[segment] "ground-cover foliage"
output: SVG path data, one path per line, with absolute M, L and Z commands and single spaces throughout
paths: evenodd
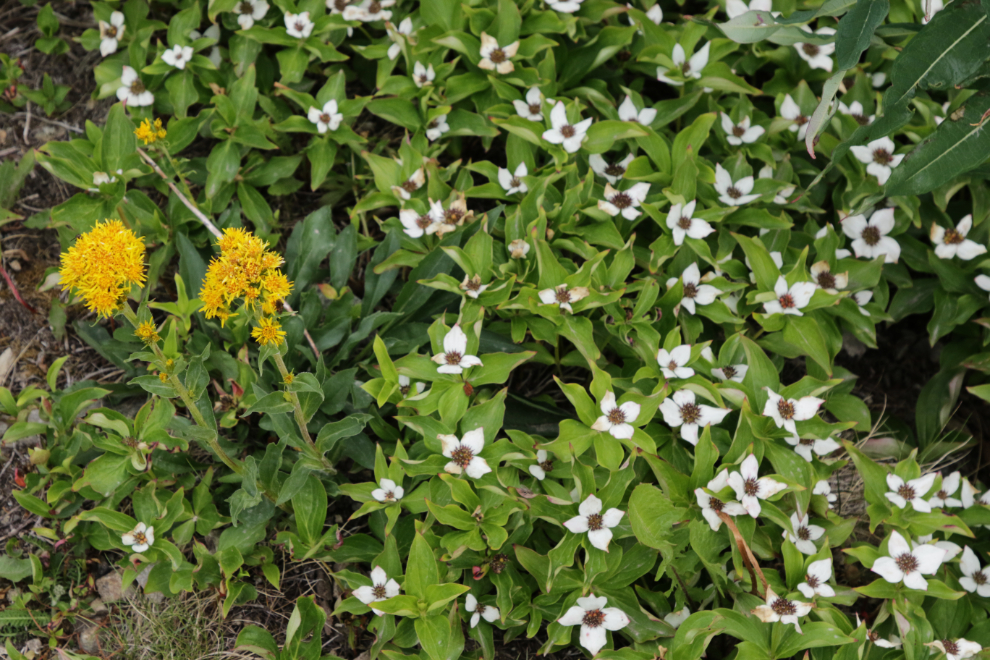
M 990 199 L 985 186 L 989 6 L 976 1 L 829 0 L 816 8 L 783 1 L 626 5 L 600 0 L 438 0 L 145 2 L 93 3 L 98 26 L 80 40 L 105 57 L 95 71 L 99 98 L 117 98 L 103 127 L 88 123 L 84 137 L 43 147 L 37 162 L 81 192 L 35 221 L 57 229 L 65 247 L 59 275 L 69 308 L 90 310 L 74 329 L 131 377 L 126 387 L 80 382 L 60 390 L 58 360 L 44 389 L 0 393 L 9 442 L 42 435 L 14 495 L 23 508 L 46 521 L 35 533 L 83 558 L 93 552 L 115 559 L 128 583 L 146 570 L 146 593 L 206 592 L 222 600 L 222 613 L 257 596 L 258 577 L 279 588 L 282 560 L 325 562 L 341 595 L 330 610 L 301 597 L 280 647 L 270 632 L 249 626 L 237 638 L 241 648 L 267 658 L 318 658 L 326 617 L 348 620 L 355 650 L 392 658 L 494 657 L 497 645 L 534 637 L 544 653 L 575 645 L 600 658 L 757 658 L 971 657 L 990 644 L 985 564 L 990 510 L 976 469 L 938 469 L 975 445 L 964 424 L 947 425 L 963 389 L 989 400 L 985 260 Z M 841 350 L 877 346 L 877 334 L 923 321 L 940 368 L 920 393 L 915 420 L 883 419 L 857 395 L 855 370 L 836 364 Z M 11 540 L 0 560 L 3 577 L 24 584 L 0 618 L 0 629 L 44 609 L 53 641 L 67 613 L 41 599 L 49 570 L 36 549 Z M 282 212 L 303 187 L 322 193 L 321 206 L 301 219 Z M 58 50 L 57 24 L 42 10 L 43 48 Z M 852 482 L 851 507 L 832 488 Z M 142 406 L 129 416 L 118 404 L 137 397 Z M 15 64 L 4 58 L 2 75 L 16 80 Z

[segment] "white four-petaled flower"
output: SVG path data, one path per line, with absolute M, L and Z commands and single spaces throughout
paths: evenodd
M 839 105 L 839 112 L 853 118 L 859 125 L 864 126 L 871 124 L 875 118 L 875 115 L 867 115 L 863 105 L 858 101 L 854 101 L 848 106 L 840 100 Z
M 432 360 L 440 365 L 437 370 L 439 373 L 452 374 L 461 374 L 464 369 L 476 366 L 483 366 L 482 361 L 476 356 L 466 354 L 467 348 L 467 337 L 459 325 L 455 324 L 445 336 L 443 342 L 443 352 L 433 356 Z
M 515 259 L 525 259 L 531 249 L 528 242 L 523 239 L 515 239 L 509 243 L 508 248 L 511 257 Z
M 132 106 L 148 106 L 154 104 L 154 96 L 152 92 L 146 89 L 136 70 L 124 64 L 121 77 L 121 85 L 117 90 L 117 97 L 127 105 Z
M 597 431 L 607 432 L 617 439 L 628 439 L 633 436 L 634 428 L 631 423 L 639 417 L 641 406 L 635 402 L 629 401 L 617 406 L 615 394 L 609 390 L 602 399 L 600 406 L 602 414 L 594 423 L 591 428 Z
M 393 579 L 388 578 L 386 571 L 377 565 L 371 572 L 370 577 L 372 582 L 372 586 L 362 586 L 354 590 L 353 595 L 360 601 L 366 605 L 370 605 L 375 602 L 383 601 L 398 595 L 400 590 L 399 584 Z M 377 616 L 382 616 L 383 612 L 373 607 L 372 610 Z
M 894 155 L 895 143 L 888 137 L 882 137 L 863 146 L 853 146 L 849 148 L 857 160 L 867 165 L 866 169 L 867 173 L 875 176 L 879 185 L 884 186 L 891 175 L 892 168 L 897 166 L 904 159 L 904 154 Z
M 760 126 L 752 126 L 750 117 L 745 117 L 736 125 L 726 112 L 721 114 L 721 125 L 723 130 L 726 134 L 726 139 L 730 145 L 737 146 L 754 142 L 765 133 L 765 129 Z
M 620 120 L 634 122 L 647 126 L 651 124 L 656 117 L 658 110 L 651 108 L 646 108 L 638 110 L 630 95 L 626 95 L 625 99 L 618 108 L 618 113 Z
M 799 584 L 797 588 L 804 596 L 810 599 L 816 596 L 827 598 L 835 597 L 835 591 L 828 582 L 832 574 L 832 560 L 828 558 L 810 563 L 806 574 L 805 581 Z
M 790 521 L 794 532 L 784 531 L 782 537 L 792 542 L 799 551 L 805 554 L 811 555 L 817 553 L 817 548 L 814 542 L 823 536 L 825 532 L 824 528 L 809 523 L 809 518 L 807 514 L 801 518 L 796 511 L 791 516 Z
M 121 542 L 125 545 L 129 546 L 133 552 L 142 553 L 149 549 L 154 543 L 154 528 L 140 521 L 134 529 L 122 535 Z
M 679 71 L 684 80 L 701 78 L 703 69 L 708 65 L 711 42 L 706 42 L 703 47 L 688 59 L 682 44 L 676 43 L 673 49 L 671 59 L 674 65 L 674 69 L 668 69 L 664 67 L 658 67 L 657 72 L 658 80 L 673 86 L 683 86 L 685 81 L 677 81 L 670 78 L 666 75 L 673 70 Z
M 109 56 L 117 51 L 119 41 L 123 35 L 125 30 L 125 17 L 123 13 L 119 11 L 112 11 L 110 18 L 110 22 L 99 21 L 100 43 L 100 52 L 103 57 Z
M 582 143 L 586 137 L 587 131 L 593 120 L 589 118 L 571 125 L 567 117 L 566 108 L 562 101 L 558 101 L 550 113 L 551 127 L 542 133 L 542 138 L 552 144 L 561 144 L 567 153 L 574 153 L 580 149 Z
M 284 19 L 287 35 L 301 39 L 305 39 L 309 37 L 314 27 L 314 23 L 309 18 L 309 12 L 305 11 L 298 14 L 294 14 L 290 12 L 285 13 Z
M 510 172 L 507 168 L 499 168 L 498 173 L 498 180 L 508 196 L 517 193 L 524 193 L 528 192 L 528 185 L 523 181 L 523 177 L 528 176 L 528 168 L 525 162 L 521 162 L 516 168 L 514 172 Z
M 875 211 L 868 220 L 863 214 L 846 217 L 842 222 L 842 227 L 844 234 L 853 240 L 851 246 L 857 258 L 872 259 L 884 255 L 886 263 L 896 263 L 900 257 L 901 248 L 897 240 L 887 235 L 895 226 L 894 208 L 886 208 Z
M 682 245 L 686 237 L 701 239 L 706 237 L 716 230 L 706 221 L 692 217 L 696 207 L 696 199 L 684 204 L 674 204 L 668 213 L 666 221 L 667 227 L 672 230 L 674 244 L 678 246 Z
M 481 69 L 492 71 L 502 74 L 507 74 L 514 71 L 514 66 L 510 59 L 515 56 L 520 44 L 518 40 L 504 47 L 499 47 L 498 40 L 482 31 L 480 53 L 481 59 L 478 65 Z
M 480 275 L 476 274 L 472 277 L 465 275 L 464 279 L 460 285 L 460 289 L 466 292 L 466 295 L 471 298 L 476 299 L 491 285 L 487 284 L 482 284 Z
M 392 192 L 401 199 L 406 201 L 411 199 L 412 193 L 421 188 L 425 183 L 425 173 L 424 168 L 420 167 L 404 182 L 400 185 L 396 185 L 391 187 Z
M 571 303 L 575 303 L 586 297 L 590 293 L 586 287 L 579 287 L 569 288 L 565 283 L 556 287 L 542 290 L 538 294 L 540 299 L 543 304 L 557 304 L 563 310 L 573 313 Z
M 932 241 L 935 245 L 935 255 L 942 259 L 950 259 L 956 256 L 963 260 L 970 260 L 988 251 L 986 247 L 967 238 L 968 233 L 972 227 L 972 214 L 963 217 L 955 228 L 944 228 L 936 223 L 932 224 L 930 235 Z
M 442 114 L 435 117 L 428 123 L 426 133 L 427 138 L 431 141 L 435 141 L 450 130 L 449 124 L 447 122 L 447 114 Z
M 436 75 L 432 63 L 425 67 L 420 61 L 414 62 L 413 79 L 417 87 L 421 88 L 425 85 L 434 82 Z
M 829 454 L 841 447 L 833 438 L 819 439 L 801 438 L 796 435 L 786 438 L 785 440 L 794 447 L 794 451 L 809 463 L 813 461 L 813 455 L 824 456 Z
M 311 106 L 308 112 L 308 117 L 309 121 L 316 125 L 320 134 L 324 134 L 328 131 L 336 131 L 343 119 L 343 115 L 338 112 L 338 105 L 336 100 L 329 100 L 323 106 L 322 110 Z
M 578 534 L 587 533 L 589 542 L 596 548 L 608 552 L 608 545 L 613 536 L 611 528 L 617 527 L 625 513 L 617 508 L 611 508 L 603 513 L 603 502 L 594 495 L 589 495 L 579 506 L 579 515 L 564 522 L 564 526 L 573 533 Z
M 990 571 L 985 571 L 982 567 L 978 558 L 969 546 L 966 546 L 963 551 L 960 564 L 960 567 L 964 577 L 960 578 L 960 585 L 970 593 L 976 593 L 982 597 L 990 597 Z
M 459 474 L 464 473 L 474 479 L 479 479 L 488 473 L 492 471 L 486 460 L 478 455 L 483 451 L 485 440 L 483 427 L 478 428 L 467 432 L 459 439 L 454 435 L 443 434 L 437 435 L 442 444 L 442 455 L 451 459 L 445 466 L 445 471 L 452 474 Z
M 267 13 L 270 5 L 264 0 L 240 0 L 234 7 L 233 12 L 238 15 L 237 21 L 241 28 L 245 30 L 249 29 L 253 26 L 255 21 L 262 19 Z
M 379 488 L 374 489 L 371 494 L 372 498 L 379 502 L 386 503 L 396 502 L 402 498 L 404 494 L 404 489 L 393 480 L 386 478 L 382 478 L 379 483 Z
M 947 660 L 963 660 L 974 656 L 982 651 L 983 647 L 978 643 L 962 638 L 952 640 L 949 639 L 937 640 L 926 645 L 937 648 L 945 654 Z
M 642 212 L 637 209 L 649 193 L 650 183 L 640 182 L 628 189 L 620 191 L 613 188 L 610 183 L 606 184 L 604 195 L 605 199 L 598 201 L 598 208 L 613 217 L 619 215 L 628 220 L 635 220 Z
M 748 370 L 748 366 L 744 364 L 736 364 L 712 369 L 712 374 L 722 381 L 743 382 L 743 381 Z
M 683 389 L 675 392 L 661 403 L 659 409 L 663 416 L 665 423 L 672 428 L 681 428 L 681 437 L 687 442 L 693 445 L 697 445 L 699 437 L 699 428 L 720 423 L 731 410 L 696 403 L 695 393 L 690 390 Z
M 766 623 L 779 622 L 786 624 L 793 624 L 800 634 L 801 630 L 799 619 L 809 613 L 813 604 L 799 601 L 791 601 L 774 593 L 772 589 L 768 587 L 766 591 L 766 603 L 755 608 L 750 612 Z
M 819 69 L 831 72 L 833 68 L 833 62 L 830 56 L 834 53 L 836 47 L 834 43 L 823 44 L 803 43 L 797 42 L 794 46 L 799 56 L 807 62 L 812 69 Z M 835 29 L 824 27 L 819 29 L 813 34 L 829 36 L 835 34 Z M 805 29 L 803 30 L 811 34 L 810 30 Z
M 785 119 L 791 120 L 792 123 L 788 126 L 789 131 L 796 132 L 798 140 L 804 140 L 805 138 L 810 118 L 802 113 L 801 109 L 793 99 L 790 94 L 786 94 L 780 108 L 780 116 Z
M 629 154 L 622 160 L 616 163 L 607 163 L 602 156 L 598 154 L 593 154 L 589 156 L 589 163 L 593 171 L 607 180 L 610 184 L 614 184 L 623 177 L 629 165 L 634 159 L 633 154 Z
M 415 395 L 422 393 L 426 386 L 426 384 L 422 382 L 416 382 L 414 386 L 413 383 L 409 377 L 404 375 L 399 375 L 398 378 L 399 390 L 402 397 L 406 399 L 415 389 Z
M 577 598 L 576 605 L 569 608 L 567 612 L 556 621 L 563 626 L 573 626 L 580 625 L 580 644 L 594 656 L 605 646 L 607 640 L 606 631 L 617 631 L 629 625 L 630 621 L 627 615 L 620 609 L 613 607 L 605 607 L 607 603 L 607 597 L 595 597 L 593 593 L 586 597 Z
M 802 316 L 804 315 L 800 310 L 808 305 L 817 287 L 814 282 L 798 282 L 789 287 L 784 276 L 779 276 L 773 288 L 778 300 L 764 303 L 764 312 L 768 315 L 780 314 Z
M 810 396 L 806 396 L 799 399 L 785 399 L 768 387 L 765 387 L 768 397 L 762 414 L 772 418 L 777 428 L 784 428 L 793 435 L 797 435 L 796 421 L 805 421 L 813 418 L 825 400 Z
M 542 95 L 538 87 L 533 86 L 529 89 L 525 96 L 525 100 L 514 100 L 513 104 L 518 115 L 531 121 L 538 122 L 543 122 L 542 107 Z
M 470 628 L 476 627 L 482 617 L 489 623 L 493 623 L 500 619 L 500 612 L 498 608 L 493 606 L 487 606 L 479 602 L 473 594 L 469 593 L 466 597 L 465 610 L 472 614 L 470 621 Z
M 827 261 L 822 260 L 813 264 L 810 268 L 810 274 L 815 285 L 828 293 L 836 294 L 839 289 L 845 289 L 848 285 L 848 272 L 833 274 Z
M 703 279 L 696 263 L 692 263 L 684 270 L 680 279 L 683 287 L 683 292 L 680 306 L 692 315 L 696 313 L 696 305 L 708 305 L 714 302 L 717 296 L 721 291 L 712 285 L 702 284 Z M 668 289 L 677 284 L 678 278 L 670 278 L 666 283 Z
M 928 584 L 922 575 L 931 575 L 936 573 L 945 556 L 946 551 L 933 545 L 922 545 L 912 550 L 909 544 L 899 532 L 893 531 L 888 542 L 888 556 L 878 558 L 874 563 L 871 570 L 878 574 L 888 582 L 895 583 L 903 582 L 909 588 L 927 591 Z
M 691 345 L 680 345 L 669 351 L 663 348 L 659 349 L 657 359 L 663 374 L 667 379 L 677 378 L 684 379 L 692 377 L 695 373 L 694 369 L 686 366 L 691 358 Z
M 934 496 L 928 500 L 929 505 L 934 508 L 963 507 L 963 502 L 954 496 L 960 488 L 961 482 L 961 475 L 959 471 L 954 471 L 948 476 L 943 478 L 941 486 Z
M 728 206 L 737 206 L 749 203 L 760 198 L 760 194 L 750 194 L 754 186 L 754 179 L 752 175 L 741 178 L 734 182 L 729 172 L 717 163 L 715 175 L 715 189 L 719 194 L 719 201 Z
M 541 449 L 537 451 L 537 463 L 528 467 L 529 472 L 540 481 L 544 480 L 549 472 L 553 469 L 553 461 L 549 457 L 547 451 Z
M 751 517 L 757 518 L 762 510 L 760 500 L 769 498 L 788 487 L 787 486 L 768 477 L 759 477 L 759 463 L 755 455 L 750 454 L 741 464 L 739 470 L 728 475 L 728 485 L 732 487 L 741 503 Z
M 730 501 L 726 502 L 710 494 L 701 488 L 695 488 L 696 502 L 701 507 L 703 516 L 713 531 L 718 531 L 723 523 L 720 513 L 730 516 L 746 515 L 747 511 L 739 502 Z M 723 471 L 706 485 L 708 490 L 717 493 L 727 486 L 728 473 Z
M 389 47 L 387 54 L 390 60 L 395 60 L 402 51 L 402 40 L 410 41 L 410 36 L 414 33 L 411 17 L 405 17 L 396 28 L 389 23 L 386 24 L 387 33 L 393 43 Z
M 933 486 L 937 473 L 929 473 L 919 478 L 908 481 L 894 474 L 887 474 L 886 481 L 891 492 L 884 493 L 887 499 L 900 508 L 904 508 L 909 504 L 917 511 L 927 513 L 931 511 L 931 505 L 923 498 Z

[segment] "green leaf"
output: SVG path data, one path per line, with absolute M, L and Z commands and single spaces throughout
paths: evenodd
M 675 506 L 663 492 L 654 486 L 647 484 L 641 484 L 634 489 L 629 499 L 628 512 L 630 522 L 636 538 L 646 546 L 671 553 L 674 549 L 670 539 L 674 533 L 674 525 L 686 518 L 687 513 L 685 509 Z
M 839 22 L 835 38 L 836 70 L 847 70 L 853 68 L 859 61 L 862 54 L 870 45 L 875 30 L 883 21 L 889 11 L 889 0 L 858 0 L 856 6 L 845 15 Z
M 780 25 L 775 24 L 775 20 L 770 12 L 766 11 L 751 10 L 716 26 L 731 40 L 741 44 L 757 43 L 764 40 L 780 29 Z
M 327 494 L 323 485 L 315 475 L 310 474 L 302 488 L 292 497 L 292 504 L 300 537 L 305 543 L 314 544 L 322 535 L 327 513 Z
M 630 138 L 634 139 L 647 136 L 649 134 L 647 130 L 635 123 L 615 120 L 605 120 L 594 123 L 587 131 L 587 139 L 583 142 L 582 147 L 586 152 L 594 154 L 602 153 L 612 148 L 618 140 Z
M 134 133 L 135 127 L 127 116 L 122 104 L 118 103 L 112 106 L 108 115 L 101 142 L 103 166 L 105 172 L 114 172 L 126 166 L 129 159 L 135 152 L 136 145 Z
M 439 584 L 439 574 L 436 559 L 432 548 L 421 533 L 415 533 L 408 557 L 404 587 L 406 593 L 425 600 L 428 586 Z
M 843 634 L 836 625 L 826 622 L 811 622 L 803 625 L 801 634 L 791 626 L 787 627 L 787 631 L 776 647 L 774 657 L 786 658 L 794 656 L 807 649 L 829 646 L 838 646 L 855 642 L 856 640 Z

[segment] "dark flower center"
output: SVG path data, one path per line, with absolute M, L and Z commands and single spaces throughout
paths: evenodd
M 952 228 L 950 228 L 945 231 L 943 242 L 948 245 L 958 244 L 963 242 L 965 238 L 960 232 Z
M 682 216 L 678 221 L 678 227 L 686 231 L 690 229 L 692 224 L 692 218 L 686 216 Z
M 805 54 L 812 58 L 818 56 L 821 50 L 819 46 L 814 44 L 809 44 L 807 43 L 802 45 L 802 49 Z
M 319 118 L 322 123 L 329 124 L 331 119 L 330 115 L 326 113 L 322 113 Z
M 698 292 L 697 285 L 692 282 L 686 282 L 683 287 L 683 297 L 691 299 L 695 298 Z
M 147 540 L 146 534 L 139 532 L 133 534 L 135 541 L 135 545 L 146 544 Z
M 739 199 L 743 193 L 739 190 L 733 186 L 733 187 L 728 188 L 727 193 L 726 193 L 730 198 L 735 199 Z
M 684 75 L 688 75 L 691 70 L 690 63 L 691 62 L 684 62 L 681 66 L 681 70 Z
M 745 133 L 745 129 L 739 125 L 735 125 L 732 130 L 733 135 L 738 138 L 741 138 Z
M 422 85 L 429 81 L 428 75 L 425 73 L 418 75 L 418 79 Z M 435 119 L 430 122 L 429 127 L 434 129 L 437 125 L 437 121 Z
M 730 379 L 734 377 L 737 373 L 737 371 L 734 367 L 730 365 L 723 368 L 722 370 L 724 375 L 725 375 L 726 379 Z
M 335 0 L 334 5 L 335 9 L 341 12 L 350 4 L 349 0 Z
M 814 445 L 815 441 L 814 439 L 800 439 L 799 444 L 803 446 L 809 446 L 809 447 Z
M 374 15 L 378 13 L 382 10 L 382 6 L 378 0 L 373 0 L 369 6 L 369 13 Z
M 862 126 L 867 126 L 870 122 L 870 118 L 862 114 L 853 114 L 852 116 L 857 123 Z
M 819 586 L 819 580 L 816 576 L 810 575 L 806 575 L 806 582 L 810 588 L 815 589 Z
M 418 185 L 411 179 L 404 182 L 400 187 L 407 192 L 413 192 L 418 189 Z
M 830 289 L 835 287 L 836 281 L 835 276 L 828 271 L 824 271 L 818 274 L 817 279 L 819 286 L 825 289 Z
M 493 555 L 490 560 L 490 564 L 492 571 L 496 574 L 500 574 L 505 569 L 509 562 L 509 558 L 506 554 L 500 553 L 499 554 Z
M 626 415 L 620 408 L 616 407 L 609 411 L 607 418 L 610 423 L 615 424 L 623 424 L 626 420 Z
M 787 616 L 796 614 L 796 607 L 792 602 L 782 597 L 777 597 L 771 605 L 771 609 L 777 614 L 781 616 Z
M 303 31 L 305 27 L 305 23 L 301 21 L 297 21 L 294 25 L 296 31 L 301 32 Z
M 680 407 L 679 410 L 680 415 L 684 424 L 693 424 L 697 423 L 701 416 L 701 411 L 699 406 L 694 403 L 687 403 Z
M 143 83 L 140 79 L 137 79 L 131 84 L 130 89 L 131 93 L 135 94 L 139 94 L 143 93 L 146 89 Z
M 625 172 L 625 168 L 618 164 L 610 164 L 604 169 L 604 173 L 616 177 L 621 177 Z
M 915 499 L 916 495 L 914 489 L 906 484 L 898 487 L 897 494 L 903 498 L 909 501 Z
M 786 293 L 778 298 L 779 303 L 783 309 L 788 309 L 795 308 L 796 304 L 791 294 L 790 293 Z
M 482 604 L 483 603 L 478 602 L 476 606 L 476 613 L 480 615 L 483 615 L 487 608 L 488 607 Z
M 795 413 L 794 405 L 787 400 L 782 398 L 778 402 L 777 407 L 779 416 L 783 419 L 788 420 L 792 419 Z
M 805 526 L 803 526 L 797 529 L 797 534 L 798 539 L 803 541 L 810 540 L 810 530 Z
M 603 528 L 603 516 L 599 513 L 588 515 L 587 519 L 587 523 L 590 531 L 597 531 Z
M 985 573 L 981 571 L 975 573 L 972 577 L 974 581 L 977 585 L 983 585 L 987 583 L 987 578 Z
M 425 214 L 418 217 L 416 221 L 417 226 L 424 230 L 431 225 L 433 221 L 431 216 L 429 214 Z
M 958 643 L 950 640 L 946 639 L 942 640 L 942 644 L 945 650 L 946 654 L 958 655 L 959 651 Z
M 106 37 L 111 38 L 115 38 L 117 34 L 117 29 L 114 25 L 109 25 L 105 31 Z
M 510 188 L 516 188 L 520 187 L 522 182 L 521 181 L 518 177 L 513 176 L 511 180 L 510 181 Z
M 490 61 L 496 64 L 502 63 L 507 59 L 505 54 L 503 50 L 498 48 L 490 53 L 489 57 Z
M 744 483 L 744 493 L 749 496 L 757 496 L 760 490 L 759 484 L 757 478 L 749 478 Z
M 571 138 L 576 134 L 576 130 L 573 126 L 569 125 L 564 125 L 560 130 L 561 134 L 566 138 Z
M 387 594 L 386 595 L 386 590 L 384 585 L 377 584 L 373 586 L 373 594 L 376 599 L 385 599 Z
M 528 109 L 531 114 L 537 115 L 541 114 L 541 105 L 538 103 L 532 103 L 534 104 L 529 104 Z
M 797 117 L 793 120 L 797 126 L 801 126 L 805 124 L 809 121 L 808 117 L 802 114 Z
M 553 470 L 553 461 L 549 459 L 539 463 L 539 467 L 543 469 L 547 474 Z
M 861 232 L 861 238 L 870 246 L 874 246 L 878 244 L 882 236 L 881 231 L 876 227 L 872 226 L 868 226 Z
M 385 493 L 385 498 L 384 496 L 385 501 L 395 501 L 395 496 L 393 491 L 389 491 Z M 406 389 L 408 390 L 408 386 Z
M 582 625 L 591 628 L 596 628 L 602 625 L 604 618 L 604 614 L 599 608 L 594 610 L 588 611 L 584 614 L 582 621 Z
M 949 492 L 948 494 L 945 490 L 941 490 L 936 493 L 936 497 L 943 500 L 949 497 Z
M 450 224 L 459 224 L 466 213 L 462 210 L 455 207 L 451 207 L 445 211 L 445 219 L 449 221 Z
M 453 351 L 445 354 L 445 360 L 448 365 L 459 365 L 461 361 L 463 356 L 460 352 Z
M 612 197 L 611 202 L 613 205 L 620 209 L 628 208 L 632 205 L 633 201 L 631 197 L 626 193 L 620 192 Z
M 720 500 L 716 498 L 711 497 L 709 501 L 709 508 L 717 513 L 722 511 L 724 507 L 724 503 Z
M 556 301 L 559 303 L 569 303 L 571 300 L 571 294 L 567 289 L 562 287 L 556 290 Z
M 892 155 L 885 149 L 879 148 L 881 149 L 876 149 L 873 153 L 873 158 L 874 162 L 878 164 L 885 165 L 892 161 Z
M 402 385 L 404 386 L 400 386 L 400 393 L 403 397 L 407 396 L 411 389 L 411 385 Z
M 896 565 L 903 573 L 908 574 L 918 569 L 918 560 L 910 553 L 904 553 L 897 557 L 895 560 Z
M 471 279 L 466 282 L 465 286 L 467 290 L 474 291 L 479 291 L 481 286 L 480 278 L 475 277 Z
M 474 455 L 471 449 L 462 445 L 452 451 L 451 460 L 458 466 L 463 469 L 467 468 L 474 456 Z

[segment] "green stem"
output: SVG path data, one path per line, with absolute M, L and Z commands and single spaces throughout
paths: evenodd
M 303 438 L 310 451 L 311 455 L 319 460 L 323 464 L 323 468 L 330 474 L 335 474 L 336 472 L 331 463 L 317 448 L 308 430 L 305 417 L 297 393 L 291 390 L 287 390 L 294 408 L 294 416 Z M 280 353 L 276 352 L 273 356 L 275 362 L 284 381 L 290 375 Z

